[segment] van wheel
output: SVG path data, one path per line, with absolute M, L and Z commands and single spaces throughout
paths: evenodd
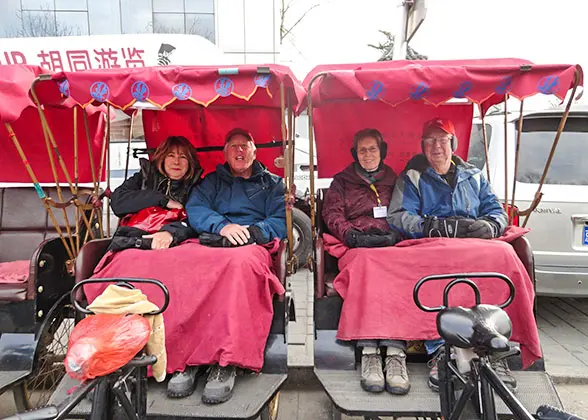
M 310 218 L 301 210 L 297 208 L 293 208 L 292 211 L 293 237 L 293 251 L 298 260 L 298 267 L 302 267 L 306 265 L 307 259 L 311 252 L 312 246 L 312 235 Z

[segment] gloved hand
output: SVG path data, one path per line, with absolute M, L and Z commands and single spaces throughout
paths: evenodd
M 249 243 L 264 244 L 270 241 L 266 240 L 262 231 L 258 226 L 251 226 L 247 228 L 251 235 Z M 250 241 L 253 240 L 252 242 Z
M 469 224 L 468 230 L 467 237 L 472 238 L 491 239 L 497 237 L 498 228 L 494 222 L 486 219 L 480 218 L 470 225 Z
M 367 232 L 363 232 L 353 229 L 346 232 L 344 243 L 350 248 L 371 248 L 392 246 L 401 240 L 400 235 L 395 231 L 382 231 L 378 229 L 371 229 Z
M 434 216 L 432 217 L 425 217 L 423 225 L 423 233 L 425 237 L 436 237 L 459 238 L 464 238 L 468 237 L 469 231 L 469 226 L 476 222 L 475 220 L 459 216 L 452 216 L 444 218 L 438 218 Z
M 244 246 L 239 244 L 233 245 L 226 237 L 216 234 L 204 232 L 199 235 L 200 244 L 207 246 L 214 247 L 233 247 Z M 243 245 L 256 244 L 264 244 L 268 242 L 265 238 L 260 228 L 256 226 L 251 226 L 247 228 L 250 234 L 248 241 Z
M 114 236 L 113 237 L 108 249 L 114 252 L 120 251 L 125 249 L 134 248 L 148 250 L 152 250 L 152 238 L 136 237 Z

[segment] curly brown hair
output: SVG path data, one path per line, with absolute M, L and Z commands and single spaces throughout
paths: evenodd
M 181 151 L 186 154 L 188 161 L 188 170 L 182 180 L 184 180 L 193 178 L 198 169 L 202 169 L 194 147 L 185 136 L 170 136 L 158 146 L 153 155 L 152 160 L 159 172 L 165 175 L 164 162 L 165 158 L 172 149 L 177 147 Z

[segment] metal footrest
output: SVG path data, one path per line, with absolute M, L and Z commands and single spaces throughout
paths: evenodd
M 287 378 L 286 374 L 262 374 L 257 375 L 253 374 L 246 374 L 242 376 L 237 376 L 233 396 L 229 401 L 216 405 L 206 405 L 202 402 L 201 398 L 204 387 L 206 376 L 199 377 L 196 391 L 189 397 L 178 399 L 171 399 L 166 396 L 167 381 L 159 384 L 151 378 L 148 383 L 147 414 L 149 419 L 172 419 L 176 420 L 187 419 L 252 419 L 258 416 L 260 412 L 276 393 Z M 58 404 L 66 398 L 68 391 L 80 383 L 66 375 L 50 399 L 50 404 Z M 85 418 L 90 414 L 91 402 L 85 399 L 69 414 L 67 418 Z
M 337 409 L 346 414 L 356 416 L 435 417 L 439 415 L 440 411 L 439 394 L 431 390 L 428 385 L 428 378 L 429 370 L 425 364 L 408 364 L 411 386 L 410 392 L 404 396 L 392 395 L 386 392 L 378 394 L 372 394 L 365 391 L 360 387 L 361 370 L 335 370 L 315 369 L 315 373 L 330 398 Z M 551 380 L 545 372 L 539 372 L 520 371 L 512 372 L 518 383 L 515 395 L 530 412 L 534 413 L 540 405 L 547 404 L 561 408 L 562 404 Z M 501 400 L 496 396 L 496 406 L 498 414 L 505 419 L 513 416 Z M 472 407 L 467 407 L 462 419 L 476 418 Z
M 4 371 L 0 372 L 0 390 L 4 391 L 6 389 L 10 388 L 13 384 L 27 376 L 31 372 L 27 370 L 21 370 L 19 371 Z

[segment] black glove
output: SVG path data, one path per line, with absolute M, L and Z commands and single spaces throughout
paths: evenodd
M 250 240 L 248 243 L 253 239 L 252 243 L 261 244 L 259 245 L 264 244 L 269 242 L 270 241 L 266 240 L 262 231 L 258 226 L 251 226 L 247 228 L 250 234 Z
M 200 244 L 211 247 L 234 247 L 243 246 L 238 244 L 234 246 L 226 237 L 216 234 L 204 232 L 199 235 Z M 265 238 L 260 228 L 256 226 L 252 226 L 248 228 L 249 234 L 250 232 L 250 237 L 245 245 L 254 244 L 264 244 L 268 242 Z
M 469 226 L 476 222 L 475 220 L 462 217 L 463 216 L 452 216 L 445 218 L 438 218 L 434 216 L 432 217 L 425 217 L 423 225 L 423 233 L 425 237 L 436 237 L 459 238 L 464 238 L 469 237 Z
M 467 237 L 472 238 L 491 239 L 497 237 L 498 229 L 496 222 L 486 219 L 482 218 L 478 219 L 468 227 Z
M 152 238 L 131 237 L 117 236 L 113 236 L 113 237 L 108 249 L 115 252 L 120 251 L 125 249 L 134 248 L 146 250 L 152 249 Z
M 378 229 L 376 231 L 372 230 L 364 233 L 356 230 L 346 231 L 344 244 L 351 248 L 371 248 L 392 246 L 400 241 L 400 235 L 395 231 L 384 232 Z

